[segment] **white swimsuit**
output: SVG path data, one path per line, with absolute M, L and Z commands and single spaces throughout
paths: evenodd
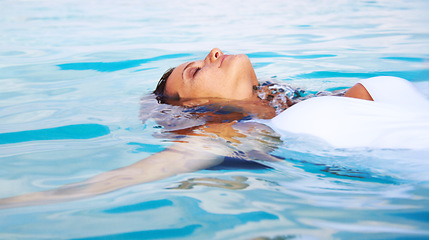
M 382 148 L 409 148 L 414 149 L 429 148 L 429 100 L 419 93 L 411 83 L 403 79 L 395 77 L 376 77 L 363 80 L 359 82 L 367 89 L 374 101 L 363 100 L 353 98 L 332 96 L 316 97 L 297 103 L 266 123 L 277 132 L 284 135 L 289 133 L 306 134 L 321 138 L 336 148 L 352 148 L 359 147 Z

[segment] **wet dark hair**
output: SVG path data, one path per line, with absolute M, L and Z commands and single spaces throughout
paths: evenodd
M 163 74 L 158 83 L 156 88 L 153 92 L 156 96 L 157 101 L 160 103 L 165 103 L 165 101 L 167 98 L 167 96 L 165 94 L 165 87 L 168 79 L 170 75 L 171 75 L 175 68 L 170 68 Z

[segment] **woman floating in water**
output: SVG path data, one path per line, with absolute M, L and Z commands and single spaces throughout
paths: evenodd
M 175 116 L 165 120 L 163 113 L 158 119 L 166 129 L 183 137 L 174 140 L 174 144 L 157 153 L 129 166 L 100 174 L 85 181 L 67 185 L 54 190 L 27 194 L 0 200 L 0 208 L 52 203 L 80 199 L 113 191 L 142 183 L 165 178 L 178 174 L 205 169 L 222 164 L 227 157 L 248 160 L 279 160 L 268 153 L 281 143 L 280 138 L 272 130 L 281 135 L 294 134 L 304 134 L 320 139 L 337 148 L 429 148 L 429 101 L 414 89 L 413 85 L 404 79 L 393 77 L 379 77 L 362 80 L 346 91 L 329 94 L 325 96 L 301 97 L 298 91 L 287 86 L 265 85 L 259 84 L 249 58 L 245 55 L 224 55 L 221 50 L 215 48 L 202 60 L 185 63 L 166 72 L 162 77 L 154 93 L 159 102 L 180 107 L 181 111 L 192 116 L 184 118 L 190 121 L 196 118 L 198 123 L 185 128 L 178 128 L 173 124 Z
M 428 128 L 429 101 L 417 91 L 412 84 L 403 79 L 394 77 L 378 77 L 362 80 L 344 93 L 343 97 L 338 96 L 326 96 L 308 99 L 295 104 L 290 97 L 286 97 L 281 104 L 273 104 L 279 98 L 274 94 L 268 93 L 261 97 L 266 89 L 260 88 L 253 68 L 246 55 L 224 55 L 221 50 L 214 48 L 204 60 L 185 63 L 167 72 L 163 77 L 154 92 L 162 102 L 175 100 L 184 105 L 197 105 L 206 104 L 220 99 L 239 100 L 243 109 L 249 113 L 259 117 L 273 119 L 264 123 L 281 133 L 290 132 L 315 136 L 324 140 L 336 147 L 417 148 L 424 148 L 429 147 L 429 133 L 424 131 Z

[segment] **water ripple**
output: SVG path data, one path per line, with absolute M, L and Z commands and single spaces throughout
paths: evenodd
M 330 54 L 312 54 L 308 55 L 304 54 L 296 55 L 289 55 L 281 54 L 273 52 L 256 52 L 247 54 L 250 58 L 277 58 L 281 57 L 299 59 L 316 59 L 321 58 L 336 57 L 336 55 Z
M 173 205 L 173 201 L 166 199 L 160 199 L 162 200 L 157 200 L 149 201 L 131 205 L 126 205 L 110 209 L 105 210 L 104 212 L 113 214 L 124 213 L 142 211 L 151 210 L 159 208 Z
M 31 141 L 50 140 L 77 139 L 87 139 L 94 138 L 106 135 L 110 133 L 109 127 L 103 125 L 95 124 L 78 124 L 76 125 L 71 125 L 45 129 L 32 130 L 16 132 L 2 133 L 0 135 L 0 144 L 7 144 L 23 142 Z
M 63 70 L 94 70 L 102 72 L 112 72 L 130 68 L 137 67 L 142 64 L 157 61 L 163 60 L 180 58 L 184 57 L 191 56 L 191 54 L 181 53 L 183 54 L 173 54 L 163 55 L 151 58 L 131 60 L 120 61 L 114 62 L 87 62 L 69 63 L 61 64 L 57 65 Z
M 429 70 L 425 69 L 420 70 L 400 71 L 391 71 L 369 72 L 348 72 L 326 71 L 315 71 L 310 73 L 306 73 L 300 74 L 293 76 L 296 78 L 308 78 L 312 79 L 329 78 L 358 78 L 362 79 L 380 76 L 394 76 L 406 79 L 410 81 L 424 81 L 429 80 Z
M 196 230 L 203 226 L 196 224 L 192 225 L 189 225 L 182 228 L 172 228 L 152 230 L 141 231 L 121 233 L 117 234 L 106 235 L 93 237 L 83 238 L 74 238 L 74 240 L 106 240 L 113 239 L 111 240 L 122 239 L 144 239 L 148 240 L 153 239 L 160 239 L 160 236 L 168 236 L 172 238 L 184 237 L 189 236 Z

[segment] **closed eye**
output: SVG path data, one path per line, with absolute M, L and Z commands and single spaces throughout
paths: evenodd
M 202 69 L 199 67 L 197 68 L 196 69 L 193 74 L 193 77 L 197 76 L 195 75 Z

